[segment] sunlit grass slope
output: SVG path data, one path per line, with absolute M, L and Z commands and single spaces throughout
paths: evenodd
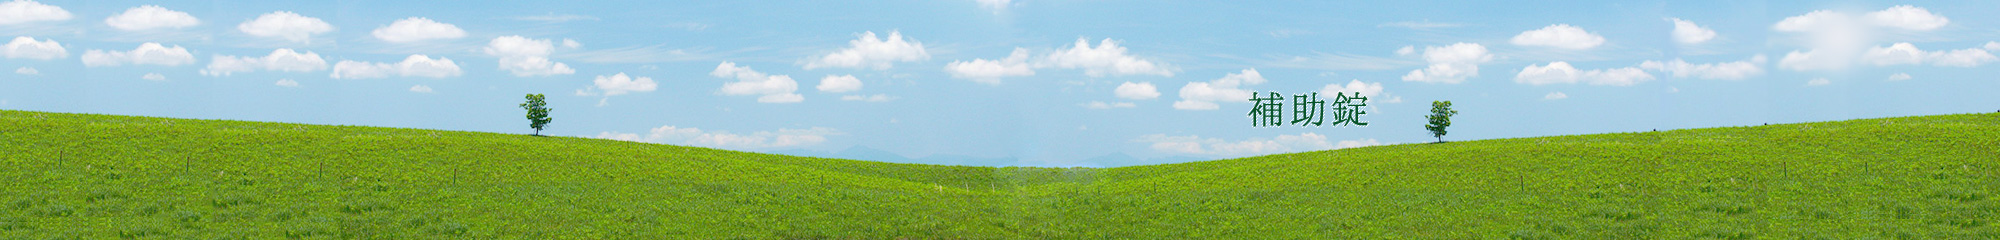
M 1964 114 L 1779 125 L 1397 145 L 1176 164 L 1112 168 L 1002 168 L 899 164 L 786 156 L 594 139 L 489 133 L 8 111 L 0 111 L 0 239 L 194 238 L 199 239 L 341 238 L 800 239 L 1066 239 L 1089 238 L 1178 239 L 1514 238 L 1519 239 L 1847 238 L 2000 239 L 2000 114 Z

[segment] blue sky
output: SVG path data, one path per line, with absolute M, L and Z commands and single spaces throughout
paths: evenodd
M 1002 0 L 827 2 L 703 1 L 497 1 L 14 1 L 0 3 L 0 35 L 10 39 L 0 55 L 0 109 L 525 133 L 531 132 L 517 105 L 528 92 L 548 94 L 554 120 L 544 134 L 827 156 L 871 150 L 897 155 L 874 159 L 988 165 L 1053 166 L 1127 166 L 1433 140 L 1421 127 L 1431 100 L 1451 100 L 1459 111 L 1447 141 L 2000 111 L 1995 51 L 2000 50 L 2000 18 L 1982 12 L 2000 5 L 1989 1 L 1560 1 L 1492 3 L 1480 1 L 1299 2 L 1281 1 L 1074 1 Z M 1359 91 L 1371 97 L 1367 126 L 1251 128 L 1245 95 L 1254 91 L 1284 93 Z M 961 163 L 950 158 L 998 159 Z

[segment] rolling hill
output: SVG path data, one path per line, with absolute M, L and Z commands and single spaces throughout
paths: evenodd
M 1107 168 L 1002 168 L 887 163 L 777 155 L 596 139 L 471 132 L 11 111 L 0 111 L 0 239 L 199 238 L 203 239 L 338 238 L 413 239 L 443 238 L 612 239 L 1187 239 L 1510 238 L 1514 239 L 1779 238 L 2000 239 L 2000 114 L 1960 114 L 1758 126 L 1394 145 L 1173 164 Z

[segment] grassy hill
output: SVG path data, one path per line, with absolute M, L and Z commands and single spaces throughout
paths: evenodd
M 201 239 L 337 238 L 802 239 L 952 239 L 1207 238 L 1230 239 L 1469 238 L 1492 239 L 1777 238 L 2000 239 L 2000 114 L 1965 114 L 1740 127 L 1395 145 L 1176 164 L 1110 168 L 1004 168 L 900 164 L 786 156 L 594 139 L 469 132 L 9 111 L 0 111 L 0 239 L 196 238 Z

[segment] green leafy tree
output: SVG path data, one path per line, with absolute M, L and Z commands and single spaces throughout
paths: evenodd
M 527 94 L 525 103 L 520 104 L 520 107 L 527 110 L 526 118 L 531 121 L 530 127 L 535 130 L 534 136 L 540 136 L 539 131 L 543 130 L 546 125 L 553 120 L 549 117 L 549 113 L 552 109 L 546 107 L 545 98 L 543 94 Z
M 1431 115 L 1427 115 L 1428 123 L 1425 128 L 1437 138 L 1439 142 L 1443 142 L 1441 137 L 1447 134 L 1446 128 L 1451 125 L 1450 117 L 1455 115 L 1459 112 L 1451 109 L 1452 102 L 1448 101 L 1434 101 L 1432 105 Z

